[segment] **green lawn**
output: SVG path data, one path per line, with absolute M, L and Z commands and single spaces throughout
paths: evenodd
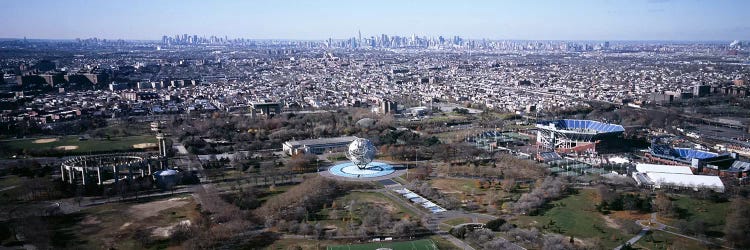
M 725 223 L 725 218 L 728 213 L 731 202 L 719 202 L 719 203 L 708 200 L 697 199 L 685 196 L 679 196 L 673 201 L 676 206 L 680 208 L 682 216 L 681 219 L 687 221 L 702 220 L 709 226 L 708 230 L 712 231 L 721 232 Z
M 447 240 L 442 238 L 442 237 L 435 235 L 428 238 L 431 240 L 437 245 L 438 249 L 443 250 L 457 250 L 461 248 L 456 247 L 454 244 Z
M 68 152 L 78 154 L 113 152 L 130 151 L 134 150 L 133 145 L 141 143 L 156 143 L 157 141 L 154 135 L 144 135 L 140 136 L 114 137 L 109 140 L 103 139 L 97 139 L 79 140 L 79 136 L 69 136 L 61 137 L 56 141 L 44 143 L 34 143 L 36 139 L 8 140 L 0 142 L 0 147 L 4 148 L 0 153 L 9 156 L 13 155 L 16 151 L 23 150 L 32 155 L 43 155 L 47 152 L 53 151 L 58 151 L 60 155 Z M 61 146 L 76 146 L 76 149 L 66 151 L 55 149 Z
M 424 239 L 420 240 L 404 242 L 378 242 L 365 244 L 351 245 L 346 245 L 330 246 L 326 248 L 329 250 L 369 250 L 381 248 L 389 248 L 395 250 L 437 250 L 438 246 L 435 242 L 429 239 Z
M 5 207 L 5 205 L 13 205 L 12 203 L 6 204 L 2 204 L 3 202 L 7 202 L 19 199 L 28 191 L 24 188 L 25 184 L 29 179 L 24 177 L 20 177 L 15 175 L 7 175 L 0 177 L 0 207 Z
M 21 177 L 14 175 L 8 175 L 0 177 L 0 189 L 2 189 L 8 187 L 15 186 L 19 185 L 23 183 L 23 177 Z
M 411 217 L 417 216 L 410 210 L 406 208 L 399 203 L 384 195 L 380 193 L 374 192 L 359 192 L 356 191 L 348 193 L 348 194 L 337 199 L 334 201 L 342 207 L 348 204 L 353 200 L 359 203 L 372 203 L 384 205 L 389 207 L 389 209 L 392 209 L 396 216 L 401 217 L 407 215 Z M 321 214 L 327 213 L 329 209 L 323 209 L 326 211 L 321 211 Z
M 522 227 L 526 227 L 533 226 L 541 228 L 546 231 L 557 233 L 567 236 L 573 236 L 584 240 L 589 239 L 598 239 L 608 248 L 613 248 L 625 241 L 633 236 L 607 226 L 606 222 L 599 212 L 596 211 L 593 199 L 593 190 L 580 190 L 580 193 L 566 197 L 560 200 L 552 202 L 548 205 L 553 206 L 538 216 L 532 216 L 524 215 L 520 216 L 513 222 Z

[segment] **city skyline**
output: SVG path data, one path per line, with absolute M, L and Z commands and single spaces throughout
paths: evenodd
M 455 35 L 470 39 L 513 40 L 674 40 L 750 40 L 750 25 L 743 24 L 742 10 L 750 8 L 750 1 L 675 1 L 655 0 L 633 1 L 568 1 L 564 2 L 542 1 L 532 3 L 508 1 L 498 2 L 475 1 L 471 4 L 416 2 L 403 3 L 392 1 L 374 3 L 362 2 L 328 1 L 317 3 L 291 1 L 283 3 L 223 1 L 218 3 L 197 1 L 160 1 L 153 3 L 142 1 L 117 2 L 57 1 L 7 1 L 5 9 L 12 10 L 0 18 L 0 23 L 4 28 L 0 33 L 1 38 L 58 39 L 70 39 L 96 37 L 110 39 L 143 40 L 157 40 L 166 34 L 193 34 L 236 38 L 306 40 L 345 39 L 357 36 L 358 31 L 369 36 L 380 34 L 414 35 L 431 37 Z

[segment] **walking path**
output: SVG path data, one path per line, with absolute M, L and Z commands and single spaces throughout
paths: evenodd
M 655 211 L 648 220 L 637 220 L 636 223 L 643 228 L 638 234 L 626 242 L 626 244 L 633 245 L 644 236 L 651 230 L 657 230 L 679 236 L 685 238 L 691 239 L 709 245 L 718 245 L 712 242 L 697 238 L 682 234 L 667 230 L 665 229 L 669 226 L 662 223 L 658 222 L 657 218 L 657 214 Z M 620 250 L 625 244 L 615 247 L 615 250 Z M 722 246 L 720 247 L 727 248 Z
M 457 238 L 447 232 L 440 229 L 439 226 L 444 221 L 456 218 L 469 217 L 473 222 L 477 222 L 481 218 L 489 221 L 498 218 L 492 215 L 463 212 L 465 211 L 448 210 L 444 212 L 436 213 L 429 213 L 415 206 L 410 202 L 399 196 L 395 195 L 393 190 L 403 188 L 402 184 L 396 183 L 394 184 L 387 185 L 385 189 L 376 190 L 376 192 L 382 193 L 403 206 L 421 216 L 425 222 L 427 229 L 444 239 L 449 241 L 461 249 L 474 249 L 472 246 Z M 512 242 L 508 241 L 511 244 L 517 249 L 521 249 L 525 250 L 525 248 Z

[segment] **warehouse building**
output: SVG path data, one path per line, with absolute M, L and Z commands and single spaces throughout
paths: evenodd
M 696 191 L 701 190 L 712 190 L 716 192 L 724 192 L 725 188 L 721 179 L 717 176 L 694 175 L 691 168 L 687 166 L 657 165 L 655 164 L 636 164 L 636 171 L 632 173 L 632 176 L 639 186 L 657 189 L 691 189 Z

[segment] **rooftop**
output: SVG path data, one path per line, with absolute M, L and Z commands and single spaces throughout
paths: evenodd
M 588 120 L 561 119 L 563 120 L 542 121 L 537 123 L 536 127 L 543 129 L 562 130 L 567 131 L 587 133 L 609 133 L 624 132 L 624 127 L 620 125 L 614 124 L 610 124 L 596 121 Z
M 354 136 L 342 136 L 344 137 L 322 138 L 315 139 L 299 140 L 295 140 L 284 142 L 293 147 L 305 146 L 316 145 L 327 144 L 331 144 L 348 143 L 353 141 L 358 138 Z

